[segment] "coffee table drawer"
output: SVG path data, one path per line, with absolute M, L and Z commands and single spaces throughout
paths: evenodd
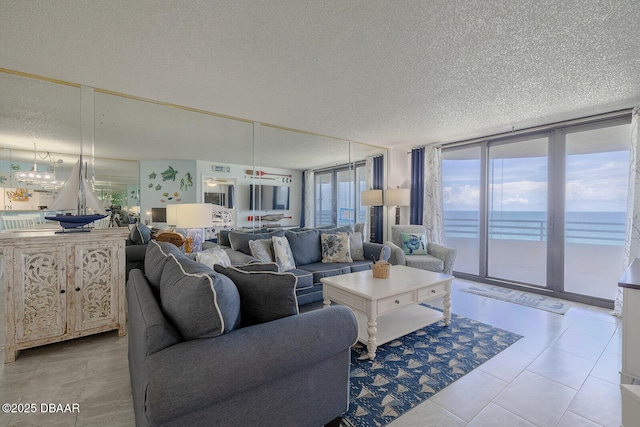
M 382 314 L 393 310 L 397 308 L 411 304 L 416 302 L 415 296 L 415 292 L 408 292 L 406 293 L 387 298 L 379 300 L 377 305 L 378 309 L 378 314 Z
M 446 294 L 446 283 L 442 283 L 426 288 L 420 289 L 418 292 L 418 300 L 420 301 L 440 295 Z

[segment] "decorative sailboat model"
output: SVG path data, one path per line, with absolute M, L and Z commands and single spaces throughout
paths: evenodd
M 94 193 L 87 179 L 83 174 L 82 161 L 82 155 L 73 169 L 68 179 L 61 188 L 49 209 L 55 211 L 75 211 L 75 213 L 60 214 L 53 216 L 46 216 L 44 219 L 58 221 L 63 229 L 62 232 L 71 231 L 89 231 L 91 230 L 87 225 L 95 221 L 106 217 L 107 213 Z

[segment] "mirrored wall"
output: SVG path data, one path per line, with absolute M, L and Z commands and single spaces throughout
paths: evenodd
M 149 100 L 3 70 L 0 75 L 0 179 L 2 187 L 2 213 L 46 210 L 81 154 L 96 193 L 105 207 L 118 206 L 127 216 L 152 224 L 166 221 L 163 214 L 169 204 L 204 202 L 212 203 L 224 211 L 225 225 L 240 228 L 311 225 L 309 215 L 305 215 L 304 191 L 313 192 L 313 172 L 336 167 L 346 167 L 383 153 L 384 149 L 319 135 Z M 50 174 L 53 179 L 40 180 L 18 177 L 17 172 Z M 347 203 L 358 203 L 353 196 Z

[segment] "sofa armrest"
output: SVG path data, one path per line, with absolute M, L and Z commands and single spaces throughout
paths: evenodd
M 391 248 L 391 256 L 389 262 L 393 265 L 406 265 L 406 256 L 403 250 L 398 246 L 390 241 L 384 243 Z
M 379 243 L 369 242 L 363 242 L 363 249 L 364 259 L 370 261 L 378 260 L 380 256 L 380 251 L 384 245 Z
M 452 274 L 454 262 L 457 255 L 457 249 L 449 248 L 439 244 L 428 242 L 427 252 L 428 254 L 440 259 L 444 262 L 443 273 L 448 274 Z
M 363 248 L 364 256 L 365 260 L 376 261 L 380 259 L 380 255 L 381 251 L 384 246 L 388 246 L 391 250 L 391 257 L 388 261 L 392 264 L 391 260 L 393 257 L 393 248 L 389 244 L 390 242 L 383 243 L 363 242 Z
M 175 417 L 216 403 L 315 364 L 349 349 L 357 340 L 357 322 L 352 311 L 340 305 L 321 309 L 237 330 L 215 338 L 186 341 L 167 348 L 148 357 L 148 374 L 149 381 L 146 391 L 147 407 L 157 412 L 147 414 L 148 419 L 161 423 Z M 348 375 L 348 355 L 345 361 L 345 375 Z
M 182 338 L 179 333 L 166 319 L 142 271 L 134 268 L 130 273 L 126 288 L 128 312 L 128 324 L 129 348 L 136 347 L 136 351 L 130 352 L 143 358 L 181 342 Z

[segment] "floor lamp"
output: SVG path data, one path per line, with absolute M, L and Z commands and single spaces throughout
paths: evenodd
M 372 207 L 377 206 L 383 206 L 383 191 L 379 189 L 373 190 L 366 190 L 361 193 L 361 204 L 364 206 L 369 206 L 370 216 L 369 226 L 369 230 L 370 234 L 369 239 L 370 242 L 375 241 L 375 234 L 373 225 L 374 219 L 374 211 Z

